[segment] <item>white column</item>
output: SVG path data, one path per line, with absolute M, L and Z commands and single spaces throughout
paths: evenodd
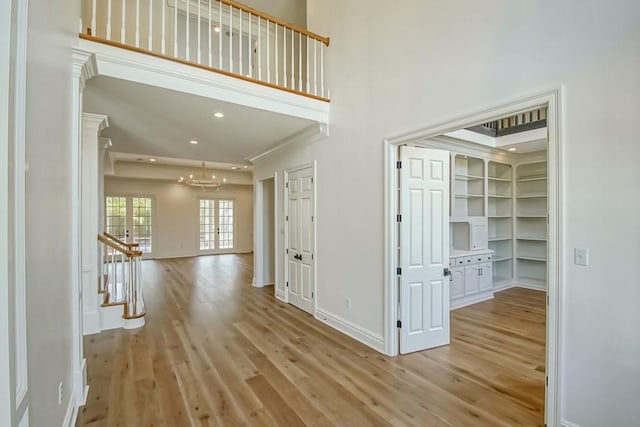
M 81 232 L 82 236 L 81 247 L 81 262 L 83 302 L 83 335 L 97 334 L 101 330 L 99 313 L 100 305 L 100 300 L 98 292 L 98 284 L 100 267 L 97 263 L 98 258 L 98 248 L 97 235 L 101 232 L 99 224 L 99 211 L 100 201 L 98 197 L 99 191 L 99 162 L 101 145 L 99 139 L 100 132 L 108 126 L 108 117 L 103 115 L 83 113 L 82 159 L 81 172 L 82 181 L 81 198 Z
M 72 52 L 73 77 L 72 81 L 73 91 L 71 148 L 72 166 L 71 210 L 72 214 L 71 221 L 72 225 L 70 242 L 71 246 L 70 254 L 72 291 L 72 337 L 73 357 L 72 361 L 73 377 L 73 394 L 76 398 L 76 405 L 81 406 L 85 403 L 88 390 L 86 372 L 86 361 L 83 354 L 83 308 L 80 265 L 81 223 L 80 211 L 81 203 L 81 168 L 80 164 L 81 152 L 83 98 L 82 94 L 86 81 L 97 74 L 96 57 L 91 53 L 73 47 Z

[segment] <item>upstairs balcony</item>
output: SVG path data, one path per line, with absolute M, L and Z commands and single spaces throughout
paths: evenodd
M 160 58 L 324 102 L 329 102 L 330 92 L 324 81 L 325 50 L 329 47 L 329 38 L 316 34 L 267 14 L 230 0 L 84 0 L 81 23 L 81 39 Z

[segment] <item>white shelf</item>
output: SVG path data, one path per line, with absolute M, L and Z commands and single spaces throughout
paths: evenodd
M 493 181 L 507 182 L 511 182 L 511 180 L 509 177 L 508 179 L 504 178 L 493 177 L 489 176 L 488 179 L 488 180 Z
M 528 237 L 524 236 L 519 236 L 518 235 L 517 240 L 539 241 L 547 241 L 547 238 L 545 237 L 536 237 L 532 236 Z
M 541 262 L 545 262 L 547 261 L 546 258 L 542 258 L 523 256 L 517 256 L 517 259 L 522 260 L 532 261 Z
M 547 198 L 547 194 L 545 193 L 533 193 L 531 194 L 526 194 L 518 195 L 515 197 L 519 199 L 534 198 Z
M 457 174 L 455 175 L 455 179 L 464 181 L 479 180 L 483 180 L 484 178 L 485 177 L 473 175 Z
M 498 198 L 511 199 L 512 196 L 508 195 L 493 195 L 491 194 L 487 196 L 490 198 Z
M 538 181 L 547 180 L 547 176 L 545 175 L 546 176 L 539 175 L 541 176 L 536 176 L 524 177 L 517 179 L 517 182 L 525 182 Z
M 499 262 L 503 261 L 510 260 L 513 258 L 509 256 L 510 257 L 504 257 L 498 258 L 491 260 L 494 262 Z
M 513 216 L 511 215 L 491 215 L 487 218 L 492 219 L 497 219 L 510 218 Z
M 542 219 L 547 218 L 547 215 L 541 214 L 533 214 L 529 215 L 517 215 L 517 218 L 538 218 Z
M 458 198 L 484 198 L 484 195 L 480 194 L 456 194 L 455 197 Z
M 496 241 L 501 241 L 512 240 L 512 237 L 489 237 L 488 240 L 489 242 Z

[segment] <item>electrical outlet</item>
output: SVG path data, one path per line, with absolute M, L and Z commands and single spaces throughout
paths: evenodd
M 59 383 L 58 392 L 58 404 L 61 405 L 62 405 L 64 396 L 64 383 L 62 382 Z
M 351 298 L 346 298 L 346 306 L 347 308 L 351 308 Z
M 589 264 L 589 250 L 587 249 L 579 248 L 575 248 L 574 251 L 574 265 L 588 266 Z

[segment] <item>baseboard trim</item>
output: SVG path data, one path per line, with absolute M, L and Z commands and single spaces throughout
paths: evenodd
M 79 406 L 76 403 L 76 390 L 73 388 L 71 393 L 66 410 L 64 419 L 61 427 L 75 427 L 77 419 Z
M 580 427 L 579 425 L 565 420 L 561 420 L 561 426 L 564 427 Z
M 285 292 L 280 290 L 276 289 L 275 295 L 276 299 L 277 299 L 285 303 L 287 303 L 285 296 Z
M 146 259 L 160 260 L 171 259 L 190 258 L 204 256 L 226 255 L 233 254 L 249 254 L 254 251 L 247 249 L 245 250 L 235 250 L 227 252 L 213 253 L 203 253 L 199 252 L 189 253 L 176 254 L 152 255 L 148 258 L 143 258 Z
M 83 313 L 83 335 L 90 335 L 98 333 L 101 331 L 100 326 L 100 316 L 98 311 L 93 312 L 87 312 Z
M 488 290 L 490 291 L 485 291 L 481 293 L 467 297 L 461 298 L 457 300 L 450 301 L 450 310 L 454 310 L 488 300 L 493 299 L 494 297 L 494 290 Z
M 319 308 L 316 308 L 315 318 L 331 327 L 348 336 L 384 354 L 384 338 L 380 335 L 359 326 L 348 320 Z
M 523 282 L 518 282 L 513 285 L 513 287 L 518 287 L 533 290 L 546 292 L 548 290 L 547 289 L 546 285 L 542 285 Z

